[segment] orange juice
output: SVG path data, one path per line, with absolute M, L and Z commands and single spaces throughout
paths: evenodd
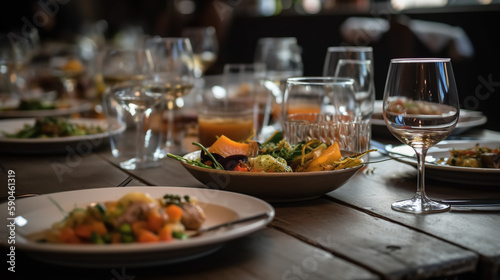
M 296 103 L 293 103 L 288 105 L 288 111 L 287 115 L 296 114 L 317 113 L 321 113 L 321 106 L 318 104 Z M 272 108 L 272 112 L 273 118 L 277 118 L 281 116 L 282 114 L 282 105 L 280 104 L 273 104 Z
M 242 141 L 251 138 L 254 133 L 254 124 L 252 115 L 239 117 L 208 117 L 203 115 L 199 115 L 198 118 L 199 136 L 199 140 L 202 145 L 206 147 L 211 146 L 218 136 L 223 135 L 235 141 Z

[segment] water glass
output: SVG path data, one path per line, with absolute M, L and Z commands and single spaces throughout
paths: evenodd
M 323 76 L 327 76 L 346 77 L 355 79 L 356 94 L 356 98 L 358 106 L 358 113 L 362 115 L 365 119 L 371 118 L 373 111 L 375 96 L 374 76 L 373 51 L 372 47 L 362 46 L 332 46 L 327 49 L 327 53 L 325 59 L 323 71 Z

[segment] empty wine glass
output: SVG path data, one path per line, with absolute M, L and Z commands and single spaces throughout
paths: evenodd
M 337 77 L 346 77 L 354 79 L 354 87 L 356 103 L 357 103 L 356 110 L 356 114 L 360 116 L 364 119 L 370 119 L 374 109 L 374 96 L 372 87 L 373 87 L 372 65 L 370 60 L 339 59 L 337 65 L 335 75 Z
M 154 67 L 153 73 L 145 79 L 144 84 L 148 92 L 163 94 L 162 105 L 166 105 L 167 117 L 167 124 L 166 139 L 165 143 L 158 152 L 158 157 L 165 158 L 167 153 L 171 153 L 175 151 L 174 133 L 174 122 L 176 103 L 177 99 L 189 93 L 194 86 L 194 64 L 192 47 L 188 38 L 165 38 L 155 37 L 146 40 L 145 45 L 146 50 L 150 51 Z
M 117 101 L 122 107 L 132 115 L 136 127 L 135 144 L 135 157 L 126 161 L 121 162 L 120 165 L 122 168 L 131 170 L 148 168 L 160 166 L 161 162 L 147 157 L 145 152 L 146 148 L 145 147 L 144 118 L 150 114 L 153 108 L 163 96 L 163 95 L 157 93 L 146 91 L 142 86 L 129 86 L 131 87 L 113 88 L 111 93 L 113 99 Z
M 418 176 L 417 181 L 417 192 L 413 198 L 392 203 L 392 209 L 399 211 L 413 213 L 429 213 L 447 211 L 451 206 L 431 200 L 425 193 L 425 161 L 427 150 L 445 138 L 452 132 L 458 121 L 459 113 L 459 101 L 451 62 L 449 58 L 407 58 L 405 59 L 392 59 L 390 65 L 386 82 L 383 104 L 383 114 L 387 127 L 395 137 L 405 144 L 413 148 L 417 157 Z
M 300 77 L 303 73 L 303 64 L 301 55 L 302 49 L 297 43 L 297 39 L 293 37 L 266 37 L 259 39 L 257 45 L 254 57 L 254 63 L 263 63 L 266 69 L 264 85 L 270 93 L 268 102 L 272 112 L 272 119 L 268 122 L 272 127 L 273 123 L 278 126 L 282 121 L 281 116 L 281 109 L 283 102 L 283 95 L 285 90 L 287 78 L 294 77 Z
M 206 72 L 208 68 L 214 64 L 217 59 L 218 51 L 219 47 L 215 28 L 211 26 L 206 27 L 194 27 L 183 30 L 182 35 L 184 37 L 189 38 L 193 49 L 193 55 L 195 66 L 194 71 L 195 77 L 199 78 Z

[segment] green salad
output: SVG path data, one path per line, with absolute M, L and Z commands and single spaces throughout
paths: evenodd
M 46 117 L 42 118 L 37 118 L 34 125 L 26 124 L 21 130 L 16 133 L 10 134 L 4 132 L 4 136 L 8 138 L 51 138 L 55 137 L 78 136 L 96 134 L 105 132 L 105 129 L 99 126 L 89 126 L 82 124 L 73 123 L 66 119 L 54 117 Z

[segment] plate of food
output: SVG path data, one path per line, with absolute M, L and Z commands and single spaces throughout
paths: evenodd
M 132 267 L 147 266 L 180 262 L 209 254 L 215 251 L 228 241 L 245 236 L 265 227 L 274 218 L 274 209 L 267 203 L 257 198 L 237 193 L 214 190 L 171 186 L 137 187 L 130 186 L 125 188 L 106 188 L 79 190 L 47 194 L 16 201 L 16 217 L 7 216 L 7 211 L 2 211 L 0 216 L 4 220 L 13 221 L 14 226 L 0 228 L 0 245 L 8 246 L 8 237 L 15 233 L 16 249 L 24 252 L 34 258 L 44 262 L 81 267 Z M 230 223 L 236 220 L 259 215 L 266 214 L 260 218 L 220 228 L 196 236 L 192 233 L 215 226 Z M 0 205 L 7 210 L 7 203 Z
M 0 120 L 0 153 L 30 154 L 53 153 L 67 153 L 73 151 L 77 152 L 88 153 L 107 144 L 109 136 L 122 132 L 126 127 L 123 125 L 115 125 L 109 130 L 107 129 L 108 125 L 105 120 L 91 119 L 69 119 L 58 117 L 42 117 L 38 118 L 32 118 L 10 119 Z
M 92 103 L 84 100 L 57 100 L 49 102 L 38 100 L 21 100 L 20 102 L 15 104 L 15 106 L 6 106 L 0 108 L 0 118 L 25 118 L 36 117 L 59 116 L 66 116 L 77 113 L 88 111 L 92 108 Z
M 233 141 L 222 135 L 210 148 L 206 149 L 200 145 L 201 150 L 189 153 L 182 157 L 168 154 L 169 157 L 179 160 L 186 170 L 199 181 L 210 188 L 226 190 L 255 196 L 270 202 L 290 202 L 317 198 L 342 186 L 364 166 L 362 156 L 368 152 L 358 154 L 340 150 L 338 144 L 334 143 L 329 146 L 316 140 L 306 141 L 293 146 L 282 139 L 278 141 L 266 141 L 260 145 L 254 141 L 243 143 Z M 218 167 L 213 163 L 218 162 Z
M 451 135 L 458 135 L 463 133 L 469 129 L 485 124 L 487 121 L 487 117 L 480 112 L 476 111 L 461 109 L 460 114 L 459 120 L 456 126 Z M 383 118 L 382 107 L 383 101 L 379 100 L 375 101 L 374 110 L 371 121 L 372 125 L 372 130 L 373 134 L 381 136 L 385 136 L 392 135 L 386 126 L 385 122 Z
M 426 177 L 442 181 L 465 184 L 476 185 L 481 185 L 500 186 L 500 141 L 482 140 L 473 141 L 449 140 L 444 140 L 429 149 L 426 158 L 425 172 Z M 406 145 L 394 146 L 396 147 L 389 146 L 385 148 L 394 159 L 414 166 L 417 164 L 414 152 L 412 148 Z

